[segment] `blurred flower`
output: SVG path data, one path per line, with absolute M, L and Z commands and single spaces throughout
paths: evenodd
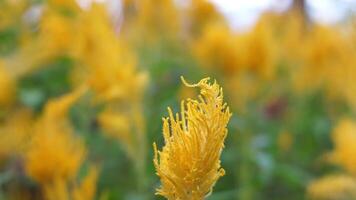
M 58 8 L 63 10 L 63 12 L 75 11 L 80 9 L 80 8 L 76 0 L 48 0 L 48 4 L 58 9 Z
M 26 155 L 26 170 L 28 175 L 36 181 L 42 184 L 51 183 L 57 179 L 62 179 L 66 180 L 73 179 L 76 175 L 79 168 L 83 160 L 85 152 L 84 147 L 82 143 L 79 139 L 72 136 L 71 133 L 63 132 L 55 132 L 55 130 L 37 130 L 41 132 L 36 132 L 34 137 L 30 148 Z
M 246 36 L 242 36 L 242 40 L 238 40 L 236 44 L 237 47 L 244 49 L 245 50 L 241 52 L 246 59 L 243 65 L 250 71 L 257 76 L 263 79 L 271 79 L 275 77 L 277 62 L 277 49 L 274 38 L 273 31 L 269 24 L 263 21 L 259 21 L 251 32 L 248 32 Z
M 4 67 L 2 62 L 0 60 L 0 108 L 4 107 L 5 106 L 9 106 L 14 101 L 15 97 L 15 91 L 16 87 L 15 86 L 16 82 L 15 81 L 5 67 Z
M 190 23 L 189 25 L 193 35 L 194 36 L 200 35 L 203 30 L 209 25 L 217 23 L 226 25 L 224 18 L 219 12 L 214 5 L 214 4 L 206 0 L 190 0 L 190 4 L 187 11 L 187 21 L 184 22 L 186 23 Z
M 69 187 L 69 185 L 66 180 L 61 179 L 57 179 L 53 182 L 46 185 L 44 190 L 45 194 L 45 199 L 50 200 L 90 200 L 94 199 L 96 191 L 96 183 L 98 175 L 97 169 L 93 167 L 94 168 L 91 168 L 88 175 L 86 175 L 80 184 L 75 184 L 74 187 Z
M 78 90 L 63 97 L 50 101 L 46 104 L 44 112 L 35 124 L 33 137 L 29 148 L 25 156 L 25 168 L 28 175 L 33 179 L 42 185 L 51 184 L 58 180 L 68 181 L 74 179 L 85 155 L 85 147 L 80 139 L 73 135 L 70 125 L 66 120 L 66 115 L 69 108 L 82 94 L 83 90 Z
M 334 149 L 330 156 L 331 156 L 331 160 L 337 164 L 341 165 L 343 167 L 349 172 L 354 175 L 356 175 L 356 157 L 354 156 L 356 152 L 356 148 L 355 144 L 356 138 L 356 123 L 350 119 L 342 119 L 337 125 L 334 129 L 332 134 L 332 138 L 334 145 Z
M 215 81 L 212 85 L 208 83 L 209 77 L 201 80 L 198 84 L 190 85 L 183 80 L 187 87 L 201 87 L 199 101 L 190 99 L 186 103 L 182 100 L 181 107 L 181 115 L 174 116 L 170 108 L 168 107 L 169 117 L 163 119 L 163 132 L 165 144 L 162 151 L 158 151 L 155 142 L 154 147 L 155 154 L 154 161 L 155 168 L 162 184 L 161 188 L 156 193 L 172 200 L 177 199 L 203 199 L 212 192 L 212 188 L 217 180 L 226 173 L 221 167 L 219 158 L 224 146 L 224 140 L 227 134 L 227 124 L 231 115 L 227 106 L 223 101 L 222 89 Z
M 210 25 L 204 30 L 201 36 L 194 42 L 192 47 L 195 55 L 202 66 L 211 69 L 217 69 L 228 75 L 232 74 L 239 71 L 243 66 L 241 58 L 243 56 L 239 46 L 236 45 L 236 40 L 230 29 L 226 27 L 219 25 Z
M 342 200 L 355 199 L 356 197 L 356 182 L 354 178 L 350 176 L 344 175 L 329 175 L 327 176 L 322 178 L 318 180 L 314 181 L 308 186 L 307 193 L 308 197 L 313 200 Z
M 25 108 L 20 108 L 14 110 L 6 116 L 3 122 L 0 123 L 0 163 L 4 162 L 8 158 L 12 156 L 21 156 L 24 152 L 26 148 L 28 139 L 30 138 L 30 131 L 32 126 L 33 120 L 32 112 Z
M 246 75 L 245 73 L 241 73 L 243 74 L 238 74 L 231 77 L 229 77 L 225 78 L 225 86 L 226 92 L 229 96 L 230 99 L 233 104 L 231 105 L 234 109 L 244 113 L 249 111 L 249 107 L 248 104 L 255 101 L 257 99 L 258 95 L 261 90 L 261 84 L 264 84 L 260 81 L 256 80 L 256 77 Z
M 98 121 L 100 125 L 103 129 L 105 134 L 108 134 L 109 137 L 117 139 L 124 145 L 129 155 L 134 156 L 134 149 L 135 147 L 133 143 L 132 133 L 130 131 L 131 127 L 130 126 L 130 121 L 129 117 L 119 112 L 116 112 L 110 109 L 106 109 L 106 110 L 100 113 L 98 117 Z
M 137 30 L 141 35 L 139 36 L 146 39 L 145 42 L 149 42 L 164 38 L 171 38 L 177 36 L 180 30 L 180 19 L 179 15 L 178 10 L 173 0 L 141 0 L 137 2 L 137 8 L 138 10 L 135 23 Z
M 74 189 L 73 194 L 73 200 L 89 200 L 94 199 L 96 192 L 96 185 L 98 177 L 98 169 L 94 167 L 93 166 L 90 170 L 88 175 L 83 179 L 81 183 L 78 187 Z
M 83 14 L 80 24 L 80 28 L 82 35 L 79 40 L 79 45 L 74 52 L 74 57 L 78 59 L 82 64 L 74 72 L 83 74 L 75 74 L 74 77 L 82 77 L 84 80 L 78 82 L 88 82 L 89 86 L 93 89 L 99 101 L 115 101 L 129 98 L 136 99 L 140 97 L 145 86 L 148 78 L 146 73 L 139 73 L 136 69 L 136 60 L 135 56 L 126 43 L 117 36 L 110 21 L 104 6 L 98 4 L 94 4 L 89 11 Z M 131 89 L 135 87 L 135 91 Z
M 28 2 L 24 0 L 15 0 L 17 1 L 11 0 L 4 0 L 0 2 L 1 7 L 0 18 L 1 19 L 0 24 L 0 30 L 10 27 L 14 25 L 20 25 L 18 24 L 21 20 L 21 18 L 25 11 L 28 6 Z

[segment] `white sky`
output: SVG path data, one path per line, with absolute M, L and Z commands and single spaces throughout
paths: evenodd
M 286 9 L 291 4 L 292 0 L 208 0 L 216 5 L 219 10 L 226 16 L 232 26 L 237 29 L 243 30 L 248 28 L 252 26 L 262 12 L 266 10 L 271 9 L 278 11 L 282 11 Z M 356 0 L 307 0 L 307 9 L 310 16 L 313 20 L 323 23 L 336 23 L 340 21 L 352 13 L 355 14 L 356 12 Z M 120 0 L 77 0 L 81 5 L 85 7 L 89 5 L 91 1 L 108 2 L 111 6 L 108 7 L 115 12 L 116 8 L 120 7 Z M 188 0 L 174 0 L 180 3 L 184 3 Z
M 209 0 L 212 2 L 221 10 L 228 19 L 234 28 L 244 29 L 250 27 L 257 20 L 259 15 L 264 11 L 268 9 L 272 9 L 278 11 L 283 11 L 291 4 L 291 0 Z M 307 0 L 307 9 L 310 16 L 313 20 L 323 23 L 336 23 L 340 21 L 350 14 L 356 12 L 356 0 Z

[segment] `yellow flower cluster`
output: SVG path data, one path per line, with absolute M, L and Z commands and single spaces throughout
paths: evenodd
M 74 178 L 81 164 L 85 154 L 85 149 L 81 141 L 74 137 L 71 129 L 67 121 L 66 115 L 68 110 L 78 97 L 80 93 L 76 93 L 74 92 L 58 99 L 48 102 L 42 115 L 35 123 L 33 133 L 34 135 L 29 148 L 25 155 L 26 169 L 28 175 L 41 184 L 52 183 L 57 179 L 70 180 Z
M 182 79 L 186 86 L 191 87 L 199 87 L 201 96 L 199 96 L 199 100 L 188 99 L 187 102 L 181 101 L 181 115 L 177 114 L 174 116 L 170 108 L 168 107 L 169 117 L 163 119 L 163 133 L 165 144 L 161 152 L 157 150 L 156 144 L 154 144 L 155 155 L 154 160 L 154 164 L 162 184 L 161 188 L 157 190 L 157 194 L 161 195 L 171 200 L 199 200 L 203 199 L 210 194 L 215 183 L 225 172 L 221 167 L 219 158 L 224 146 L 224 141 L 227 134 L 227 124 L 231 115 L 229 109 L 223 99 L 222 89 L 216 82 L 209 84 L 209 78 L 205 78 L 198 83 L 193 85 L 189 85 Z
M 332 139 L 334 143 L 334 149 L 331 155 L 331 160 L 343 167 L 350 173 L 354 175 L 356 175 L 356 159 L 354 155 L 355 155 L 356 151 L 356 145 L 355 147 L 354 143 L 356 140 L 356 123 L 353 121 L 349 119 L 342 119 L 335 128 L 332 135 Z
M 340 175 L 329 175 L 313 182 L 308 186 L 308 195 L 311 199 L 320 200 L 356 199 L 356 160 L 354 156 L 356 152 L 355 144 L 356 138 L 356 124 L 353 120 L 345 118 L 341 120 L 334 129 L 332 134 L 332 138 L 334 145 L 334 150 L 328 156 L 330 161 L 344 168 L 348 174 Z
M 322 178 L 311 183 L 308 188 L 307 193 L 309 198 L 313 200 L 338 200 L 355 199 L 356 197 L 356 180 L 352 177 L 345 175 L 329 175 L 327 176 Z
M 75 199 L 73 200 L 94 199 L 96 187 L 97 171 L 94 167 L 89 174 L 85 178 L 80 185 L 73 187 L 70 186 L 77 178 L 78 171 L 84 161 L 86 152 L 85 147 L 80 138 L 75 136 L 67 119 L 67 113 L 71 106 L 87 90 L 84 88 L 81 88 L 71 93 L 57 99 L 49 101 L 46 105 L 43 113 L 35 123 L 33 129 L 33 134 L 30 145 L 25 153 L 25 170 L 27 175 L 41 185 L 46 199 L 51 200 L 55 200 L 59 199 L 64 200 Z

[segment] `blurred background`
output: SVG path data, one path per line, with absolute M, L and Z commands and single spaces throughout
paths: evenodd
M 160 148 L 164 145 L 162 133 L 162 118 L 167 116 L 167 106 L 171 106 L 175 112 L 179 112 L 180 101 L 187 98 L 196 98 L 200 91 L 185 87 L 179 77 L 183 75 L 189 83 L 195 83 L 205 77 L 215 79 L 223 87 L 225 100 L 233 112 L 229 125 L 229 131 L 221 157 L 221 164 L 227 173 L 217 183 L 207 200 L 303 199 L 340 200 L 356 199 L 356 23 L 355 19 L 356 1 L 350 0 L 210 0 L 103 0 L 99 1 L 81 0 L 0 0 L 0 199 L 21 200 L 43 199 L 54 200 L 127 200 L 164 199 L 154 194 L 160 183 L 152 163 L 153 153 L 152 143 L 156 142 Z

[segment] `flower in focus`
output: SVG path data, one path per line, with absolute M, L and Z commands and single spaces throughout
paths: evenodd
M 156 143 L 154 147 L 155 154 L 154 159 L 154 163 L 158 176 L 160 177 L 162 186 L 157 190 L 157 194 L 161 195 L 171 200 L 192 200 L 203 199 L 212 192 L 212 188 L 217 180 L 226 173 L 221 167 L 219 158 L 224 146 L 224 140 L 227 134 L 227 124 L 231 115 L 229 109 L 223 99 L 222 89 L 215 81 L 212 85 L 208 83 L 209 77 L 201 80 L 198 84 L 190 85 L 184 82 L 189 87 L 199 87 L 201 96 L 199 96 L 199 100 L 188 99 L 187 102 L 181 101 L 181 115 L 177 114 L 174 116 L 170 108 L 168 107 L 169 117 L 163 119 L 163 133 L 165 144 L 161 152 L 157 150 Z

